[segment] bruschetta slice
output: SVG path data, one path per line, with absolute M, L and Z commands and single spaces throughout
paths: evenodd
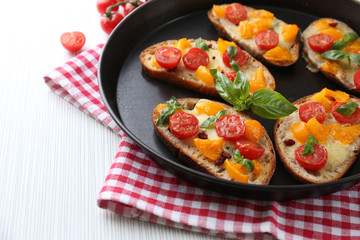
M 208 12 L 208 17 L 220 35 L 226 39 L 234 42 L 243 49 L 249 53 L 254 57 L 269 65 L 280 67 L 285 67 L 293 64 L 297 61 L 299 54 L 299 44 L 297 37 L 299 29 L 296 24 L 289 24 L 275 17 L 273 13 L 263 9 L 257 9 L 237 3 L 230 4 L 214 5 Z
M 330 80 L 334 81 L 355 94 L 360 94 L 360 39 L 357 33 L 346 24 L 338 20 L 330 18 L 321 18 L 311 23 L 303 32 L 301 37 L 304 46 L 303 51 L 303 55 L 308 64 L 308 69 L 313 72 L 321 72 Z
M 179 40 L 170 40 L 159 43 L 149 47 L 142 51 L 140 55 L 140 60 L 144 72 L 149 76 L 155 79 L 166 81 L 177 86 L 192 90 L 213 97 L 220 97 L 215 86 L 213 77 L 210 73 L 210 69 L 216 69 L 221 71 L 229 78 L 233 80 L 236 76 L 236 72 L 231 65 L 233 59 L 250 82 L 251 92 L 264 88 L 274 90 L 275 88 L 275 80 L 267 68 L 261 63 L 240 48 L 233 42 L 226 41 L 220 38 L 216 41 L 204 40 L 200 38 L 196 39 L 188 39 L 184 38 Z
M 360 99 L 341 91 L 324 88 L 322 91 L 300 99 L 293 103 L 298 109 L 288 116 L 277 120 L 274 131 L 276 148 L 281 160 L 286 168 L 295 178 L 301 182 L 310 183 L 320 183 L 332 181 L 340 178 L 345 174 L 356 159 L 360 150 L 360 107 L 359 109 Z
M 177 99 L 173 97 L 168 102 L 159 104 L 155 107 L 152 113 L 153 124 L 157 134 L 165 145 L 170 149 L 173 154 L 187 165 L 192 168 L 223 179 L 245 183 L 264 185 L 268 184 L 275 170 L 276 164 L 275 154 L 273 145 L 266 131 L 261 124 L 244 113 L 236 111 L 229 105 L 223 103 L 205 99 L 197 99 L 193 98 Z

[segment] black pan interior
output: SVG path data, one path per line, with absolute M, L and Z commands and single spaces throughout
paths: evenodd
M 186 167 L 182 163 L 172 156 L 156 135 L 152 125 L 151 116 L 152 109 L 159 103 L 166 101 L 172 96 L 179 98 L 188 97 L 209 98 L 200 94 L 176 87 L 166 83 L 149 78 L 142 72 L 139 57 L 141 51 L 147 47 L 159 42 L 171 39 L 190 38 L 196 38 L 200 37 L 211 40 L 217 40 L 219 36 L 207 17 L 206 12 L 213 4 L 206 0 L 196 1 L 187 0 L 179 1 L 152 0 L 134 12 L 119 25 L 110 37 L 101 56 L 98 76 L 101 93 L 105 104 L 111 115 L 126 134 L 130 137 L 146 152 L 151 154 L 154 161 L 162 167 L 186 180 L 211 190 L 222 192 L 241 197 L 247 197 L 259 199 L 274 199 L 279 200 L 318 196 L 346 188 L 360 181 L 360 162 L 356 161 L 344 178 L 340 180 L 324 184 L 306 185 L 298 183 L 287 173 L 279 159 L 277 163 L 277 168 L 269 186 L 251 186 L 244 184 L 226 181 L 203 174 Z M 317 9 L 318 1 L 272 1 L 270 5 L 267 1 L 252 1 L 248 3 L 242 2 L 256 8 L 261 8 L 271 11 L 279 18 L 289 23 L 296 23 L 303 31 L 309 23 L 320 17 L 333 17 L 346 22 L 359 33 L 359 20 L 354 19 L 354 14 L 359 12 L 360 6 L 354 1 L 327 1 L 326 8 Z M 295 65 L 285 68 L 268 67 L 276 80 L 276 90 L 282 93 L 288 100 L 292 101 L 320 90 L 324 87 L 346 91 L 334 83 L 328 81 L 320 74 L 314 74 L 307 70 L 305 61 L 300 57 Z M 273 140 L 273 133 L 274 121 L 259 118 L 249 113 L 263 124 Z M 225 1 L 217 1 L 218 5 Z

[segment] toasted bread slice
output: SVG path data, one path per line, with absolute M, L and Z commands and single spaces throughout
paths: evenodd
M 292 28 L 295 30 L 294 34 L 288 35 L 287 34 L 285 39 L 283 35 L 283 30 L 290 25 L 277 18 L 271 12 L 253 8 L 248 6 L 244 6 L 247 11 L 247 18 L 237 25 L 228 20 L 225 14 L 218 14 L 215 8 L 223 8 L 223 9 L 234 4 L 213 5 L 215 6 L 208 11 L 208 17 L 216 29 L 219 34 L 225 38 L 234 42 L 243 49 L 252 55 L 252 56 L 266 64 L 279 67 L 285 67 L 294 64 L 297 60 L 299 56 L 299 43 L 296 36 L 299 29 L 296 25 L 292 24 Z M 283 48 L 283 50 L 275 54 L 273 53 L 275 48 L 268 50 L 260 48 L 255 42 L 255 38 L 259 30 L 267 30 L 267 29 L 275 31 L 279 37 L 279 42 L 276 47 Z M 255 24 L 261 21 L 266 21 L 265 24 Z M 254 10 L 261 11 L 255 14 Z M 241 26 L 243 30 L 239 30 Z
M 214 160 L 212 160 L 202 154 L 195 146 L 193 141 L 195 138 L 199 138 L 199 133 L 204 133 L 208 135 L 210 140 L 214 139 L 214 133 L 216 134 L 214 127 L 206 128 L 200 128 L 197 134 L 192 137 L 184 139 L 180 139 L 173 135 L 169 129 L 169 125 L 161 126 L 156 125 L 161 112 L 157 106 L 152 113 L 153 124 L 157 134 L 164 144 L 168 147 L 172 154 L 184 162 L 187 166 L 205 173 L 227 180 L 234 180 L 228 173 L 223 163 L 220 165 L 216 165 Z M 276 162 L 275 152 L 271 141 L 265 129 L 264 128 L 264 133 L 261 139 L 256 142 L 266 150 L 264 152 L 261 157 L 253 161 L 257 161 L 262 169 L 261 173 L 256 175 L 253 173 L 246 173 L 249 177 L 248 183 L 255 184 L 264 185 L 268 184 L 275 170 Z M 185 98 L 183 99 L 178 99 L 183 108 L 183 111 L 188 112 L 194 109 L 195 105 L 201 99 L 189 98 Z M 252 118 L 241 112 L 236 111 L 230 106 L 223 103 L 212 101 L 219 104 L 228 111 L 228 114 L 237 114 L 241 116 L 244 121 Z M 234 141 L 223 141 L 223 150 L 232 155 L 231 160 L 232 160 L 235 149 L 234 145 Z M 191 112 L 198 117 L 200 125 L 206 118 L 203 113 L 201 118 L 195 111 Z M 211 101 L 203 99 L 201 101 Z
M 215 87 L 214 83 L 207 84 L 195 75 L 196 71 L 186 69 L 182 60 L 180 62 L 176 68 L 168 70 L 156 64 L 156 61 L 154 57 L 157 50 L 162 47 L 167 46 L 173 47 L 177 42 L 177 40 L 168 40 L 149 47 L 142 51 L 140 58 L 143 70 L 146 74 L 152 78 L 168 82 L 177 86 L 198 92 L 210 96 L 219 98 L 220 97 Z M 241 71 L 251 80 L 257 70 L 262 69 L 265 80 L 265 88 L 273 90 L 275 89 L 275 80 L 269 71 L 265 66 L 245 52 L 244 52 L 248 57 L 247 63 L 241 67 Z M 216 68 L 224 71 L 225 72 L 233 72 L 234 70 L 224 65 L 222 58 L 222 53 L 217 48 L 219 43 L 215 41 L 203 40 L 209 47 L 208 56 L 209 54 L 209 62 L 208 69 Z M 191 47 L 195 47 L 195 39 L 189 39 L 188 41 L 191 45 Z M 182 50 L 184 55 L 190 48 Z
M 311 71 L 315 73 L 319 71 L 324 74 L 326 78 L 337 83 L 347 89 L 354 94 L 359 95 L 360 93 L 360 89 L 357 89 L 353 80 L 355 72 L 360 70 L 359 66 L 354 61 L 350 61 L 346 58 L 342 60 L 328 60 L 322 57 L 309 46 L 308 38 L 319 33 L 326 33 L 334 36 L 334 41 L 340 40 L 342 36 L 348 33 L 355 33 L 355 31 L 346 24 L 338 20 L 330 18 L 321 18 L 311 23 L 303 32 L 301 38 L 303 42 L 303 56 L 308 64 L 307 68 Z M 356 53 L 360 53 L 360 39 L 349 42 L 347 45 L 342 51 L 349 54 Z
M 360 141 L 359 132 L 355 137 L 356 139 L 351 144 L 347 145 L 341 142 L 346 138 L 346 134 L 337 132 L 333 132 L 326 141 L 318 144 L 324 146 L 327 150 L 328 158 L 324 167 L 316 171 L 308 171 L 299 164 L 295 156 L 295 149 L 303 145 L 294 136 L 291 129 L 291 126 L 296 123 L 301 122 L 299 115 L 299 109 L 288 116 L 277 120 L 274 128 L 275 142 L 276 148 L 282 162 L 285 167 L 294 178 L 301 182 L 308 183 L 320 183 L 332 181 L 340 178 L 345 174 L 356 159 L 360 150 Z M 312 95 L 301 98 L 293 103 L 298 108 L 302 105 L 309 102 L 314 102 L 313 95 Z M 339 124 L 333 116 L 331 112 L 327 112 L 323 126 L 332 126 L 328 124 Z M 351 95 L 350 100 L 360 104 L 360 99 Z M 342 124 L 340 125 L 345 128 L 339 128 L 334 131 L 344 130 L 347 125 Z M 333 134 L 338 134 L 336 141 L 332 134 Z M 293 145 L 289 144 L 290 140 L 294 140 Z

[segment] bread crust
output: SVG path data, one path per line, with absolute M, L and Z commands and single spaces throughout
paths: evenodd
M 289 50 L 291 54 L 294 58 L 294 61 L 288 61 L 284 60 L 280 61 L 270 61 L 265 58 L 264 55 L 266 52 L 266 50 L 258 49 L 260 48 L 255 48 L 249 45 L 242 39 L 241 38 L 237 39 L 236 39 L 230 35 L 232 34 L 228 31 L 226 29 L 220 21 L 220 18 L 215 15 L 212 10 L 211 8 L 207 13 L 209 19 L 219 34 L 219 35 L 224 37 L 225 38 L 235 42 L 238 46 L 246 51 L 254 57 L 264 63 L 271 66 L 278 67 L 286 67 L 291 65 L 295 63 L 297 60 L 299 56 L 299 43 L 297 39 L 296 39 L 294 43 Z M 244 6 L 247 8 L 248 12 L 255 9 L 251 7 L 248 6 Z M 228 4 L 223 4 L 226 5 Z
M 334 63 L 340 63 L 341 71 L 337 74 L 327 71 L 321 67 L 325 62 L 326 59 L 320 58 L 318 53 L 315 53 L 310 47 L 308 43 L 307 38 L 311 36 L 316 33 L 315 25 L 320 21 L 327 19 L 337 24 L 338 28 L 342 29 L 344 34 L 350 32 L 355 32 L 348 25 L 343 22 L 336 19 L 330 18 L 321 18 L 314 21 L 302 32 L 301 36 L 301 40 L 304 46 L 303 49 L 302 56 L 306 61 L 308 65 L 309 70 L 315 73 L 319 71 L 328 79 L 333 82 L 334 82 L 347 89 L 349 92 L 358 96 L 360 95 L 360 90 L 355 87 L 353 80 L 353 73 L 343 71 L 344 69 L 348 69 L 352 68 L 356 70 L 358 68 L 356 64 L 352 62 L 350 64 L 346 59 L 340 62 L 336 61 L 328 61 Z
M 331 171 L 324 168 L 324 170 L 315 172 L 307 171 L 297 163 L 294 152 L 293 150 L 301 144 L 297 143 L 297 145 L 291 147 L 287 146 L 284 142 L 286 140 L 284 136 L 289 137 L 286 139 L 293 139 L 292 135 L 284 134 L 284 132 L 291 133 L 290 126 L 298 115 L 298 110 L 288 116 L 277 120 L 274 126 L 274 133 L 275 145 L 276 149 L 281 161 L 290 174 L 296 179 L 300 182 L 307 183 L 322 183 L 336 180 L 342 177 L 356 160 L 360 150 L 360 136 L 352 145 L 354 146 L 347 159 L 343 162 L 338 163 L 336 166 L 332 166 Z M 297 100 L 298 101 L 293 102 L 294 106 L 299 106 L 307 102 L 314 101 L 312 99 L 312 95 L 310 95 Z M 354 96 L 350 96 L 350 100 L 360 104 L 360 99 Z M 327 116 L 327 120 L 331 120 L 335 119 L 331 116 L 331 112 Z M 290 147 L 291 151 L 286 150 Z
M 168 128 L 168 125 L 164 126 L 155 126 L 160 114 L 156 108 L 152 111 L 152 118 L 154 127 L 157 134 L 166 147 L 172 152 L 172 154 L 191 168 L 195 169 L 204 173 L 227 180 L 233 180 L 227 173 L 223 163 L 221 166 L 217 166 L 210 160 L 200 153 L 194 146 L 190 146 L 181 140 L 172 135 Z M 264 130 L 264 136 L 259 142 L 265 149 L 264 154 L 258 160 L 264 171 L 255 179 L 251 175 L 249 179 L 250 184 L 267 185 L 270 181 L 274 173 L 276 166 L 276 157 L 274 148 L 272 142 L 265 129 Z M 193 98 L 177 99 L 183 105 L 185 109 L 193 109 L 194 105 L 201 99 Z M 230 106 L 226 104 L 218 102 L 220 104 L 227 110 L 229 114 L 238 114 L 245 120 L 253 119 L 251 117 L 241 112 L 236 111 Z
M 144 73 L 152 78 L 164 81 L 182 88 L 188 89 L 209 96 L 213 97 L 220 98 L 214 84 L 208 85 L 203 82 L 195 76 L 195 71 L 184 71 L 184 69 L 179 67 L 171 70 L 168 70 L 164 68 L 158 68 L 151 65 L 154 56 L 156 52 L 160 47 L 167 46 L 173 46 L 178 40 L 166 40 L 168 41 L 161 42 L 151 46 L 142 51 L 139 57 Z M 246 52 L 245 53 L 248 57 L 247 63 L 241 68 L 246 76 L 246 69 L 250 68 L 263 69 L 264 74 L 266 79 L 266 88 L 273 90 L 275 89 L 275 80 L 268 69 L 261 63 L 254 58 Z M 203 40 L 210 46 L 216 48 L 218 42 L 211 40 Z M 187 39 L 191 44 L 195 44 L 196 39 Z

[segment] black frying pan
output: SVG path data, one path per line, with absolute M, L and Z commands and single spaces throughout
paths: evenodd
M 320 184 L 302 184 L 293 179 L 286 171 L 278 158 L 276 171 L 269 185 L 265 186 L 252 185 L 223 180 L 194 170 L 188 167 L 171 155 L 170 151 L 162 144 L 156 135 L 152 125 L 151 116 L 152 109 L 159 103 L 166 101 L 172 96 L 179 98 L 188 97 L 206 98 L 206 96 L 187 90 L 178 88 L 169 84 L 149 78 L 142 72 L 139 56 L 140 52 L 147 47 L 164 40 L 201 37 L 210 40 L 217 40 L 219 36 L 207 17 L 206 12 L 214 5 L 232 1 L 186 0 L 152 0 L 136 10 L 121 22 L 110 36 L 101 55 L 98 73 L 99 85 L 102 97 L 107 109 L 121 129 L 141 147 L 143 151 L 151 155 L 154 161 L 163 168 L 181 178 L 199 186 L 215 191 L 235 196 L 248 198 L 270 200 L 285 200 L 319 196 L 347 188 L 360 182 L 360 160 L 356 161 L 345 176 L 341 180 Z M 298 0 L 286 1 L 272 0 L 274 1 L 242 1 L 242 4 L 271 11 L 279 18 L 289 23 L 296 23 L 303 31 L 310 22 L 320 17 L 329 17 L 336 18 L 349 24 L 355 31 L 360 32 L 360 4 L 352 0 L 302 1 Z M 320 74 L 315 74 L 308 71 L 304 60 L 300 57 L 295 65 L 285 68 L 278 68 L 268 67 L 276 80 L 276 90 L 280 92 L 290 101 L 294 101 L 304 96 L 309 95 L 325 87 L 347 91 L 334 83 L 328 81 Z M 252 116 L 262 123 L 273 140 L 273 133 L 274 121 L 262 119 Z

